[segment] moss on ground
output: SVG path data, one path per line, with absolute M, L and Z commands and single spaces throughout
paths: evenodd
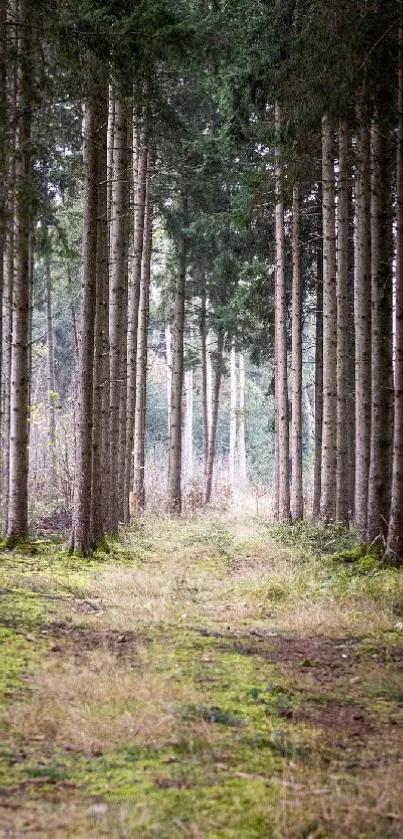
M 398 724 L 402 706 L 401 680 L 402 634 L 398 622 L 402 575 L 382 568 L 379 557 L 370 556 L 339 530 L 304 533 L 302 526 L 275 533 L 204 517 L 190 521 L 140 521 L 118 541 L 108 539 L 110 551 L 85 559 L 68 555 L 59 544 L 44 540 L 0 557 L 0 646 L 4 653 L 0 673 L 0 710 L 2 718 L 0 814 L 11 834 L 39 839 L 93 839 L 97 837 L 157 839 L 375 839 L 380 836 L 395 839 L 403 834 L 402 804 L 392 790 L 399 785 L 401 742 Z M 384 602 L 391 605 L 380 630 L 346 635 L 344 623 L 327 625 L 332 609 L 341 604 L 352 613 L 364 602 L 382 611 Z M 290 633 L 287 622 L 320 607 L 321 635 Z M 47 715 L 52 718 L 49 685 L 53 685 L 70 724 L 46 738 Z M 103 724 L 106 735 L 93 741 L 81 730 L 89 708 L 93 730 Z M 67 689 L 74 678 L 81 691 L 77 696 Z M 147 731 L 136 731 L 136 719 L 144 720 Z M 272 541 L 275 535 L 285 547 L 283 554 Z M 295 541 L 304 558 L 296 559 Z M 2 795 L 13 807 L 2 807 Z M 102 599 L 102 610 L 91 607 Z

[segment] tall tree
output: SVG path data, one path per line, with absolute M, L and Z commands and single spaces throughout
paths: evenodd
M 17 140 L 16 174 L 17 178 L 15 217 L 16 221 L 15 238 L 16 265 L 12 295 L 12 330 L 10 416 L 9 476 L 8 526 L 7 535 L 9 544 L 27 535 L 28 529 L 28 427 L 30 316 L 30 241 L 33 225 L 33 171 L 32 120 L 34 72 L 34 56 L 33 9 L 31 0 L 21 0 L 19 7 L 19 24 L 21 29 L 18 58 L 19 67 Z
M 168 508 L 173 514 L 180 515 L 182 508 L 182 491 L 181 487 L 182 467 L 182 411 L 184 368 L 184 349 L 185 293 L 187 266 L 187 246 L 185 230 L 187 219 L 187 201 L 185 196 L 181 196 L 180 209 L 182 228 L 179 235 L 178 250 L 178 267 L 175 292 L 175 303 L 173 329 L 172 376 L 171 392 L 170 427 L 168 477 Z
M 128 153 L 127 118 L 124 102 L 116 96 L 114 114 L 114 142 L 111 220 L 110 271 L 109 329 L 110 347 L 110 470 L 111 488 L 109 504 L 109 529 L 117 532 L 120 515 L 120 507 L 122 499 L 119 493 L 119 458 L 121 394 L 124 384 L 126 392 L 126 358 L 123 354 L 123 343 L 122 336 L 125 331 L 127 278 L 128 182 L 127 175 Z M 121 380 L 124 369 L 124 382 Z
M 137 508 L 144 508 L 145 504 L 145 439 L 146 417 L 147 375 L 150 280 L 152 241 L 152 209 L 150 193 L 150 177 L 153 164 L 152 153 L 148 150 L 147 161 L 146 198 L 144 225 L 144 240 L 140 289 L 136 361 L 136 396 L 134 442 L 134 478 L 133 487 Z
M 401 565 L 403 561 L 403 24 L 400 22 L 399 31 L 398 103 L 397 165 L 396 178 L 396 267 L 395 290 L 395 359 L 394 382 L 394 430 L 393 453 L 393 469 L 391 499 L 391 507 L 387 546 L 387 553 L 393 563 Z
M 348 403 L 347 399 L 349 366 L 348 361 L 348 335 L 349 313 L 348 283 L 349 253 L 349 220 L 348 216 L 349 208 L 348 183 L 348 133 L 347 124 L 343 121 L 339 125 L 338 138 L 339 160 L 337 215 L 337 371 L 337 437 L 336 518 L 339 523 L 347 524 L 349 520 L 349 474 L 348 451 Z
M 95 93 L 91 92 L 87 97 L 84 106 L 84 165 L 85 173 L 83 203 L 82 266 L 79 360 L 77 379 L 76 471 L 75 476 L 73 522 L 70 538 L 70 549 L 88 556 L 93 546 L 91 536 L 92 476 L 94 348 L 96 302 L 97 228 L 98 196 L 98 167 L 97 140 L 100 127 L 98 121 L 99 109 Z
M 390 483 L 393 427 L 392 398 L 393 379 L 392 370 L 392 254 L 390 204 L 390 141 L 375 116 L 371 129 L 371 246 L 372 324 L 371 411 L 371 435 L 368 501 L 367 540 L 371 542 L 378 536 L 387 534 L 390 505 Z
M 312 511 L 314 518 L 318 519 L 320 515 L 322 476 L 322 444 L 323 422 L 323 249 L 322 226 L 322 189 L 320 185 L 319 194 L 319 221 L 317 233 L 316 258 L 316 303 L 315 326 L 315 418 L 314 439 L 315 443 L 314 466 L 313 505 Z
M 133 243 L 133 257 L 129 279 L 128 316 L 127 365 L 127 421 L 125 477 L 125 521 L 129 520 L 129 495 L 132 488 L 133 466 L 133 450 L 136 408 L 136 391 L 137 355 L 139 307 L 143 252 L 148 153 L 145 141 L 144 131 L 139 128 L 136 132 L 135 141 L 139 148 L 134 150 L 137 157 L 134 174 L 134 220 Z
M 276 246 L 275 277 L 275 369 L 276 381 L 275 394 L 277 414 L 276 433 L 276 440 L 278 448 L 278 517 L 280 522 L 286 522 L 290 521 L 289 446 L 289 415 L 288 392 L 287 359 L 287 317 L 285 275 L 285 233 L 284 224 L 283 169 L 279 147 L 282 124 L 281 108 L 276 102 L 275 111 L 275 121 L 278 147 L 277 151 L 276 172 L 275 242 Z
M 321 513 L 322 520 L 326 522 L 334 521 L 336 516 L 336 481 L 337 405 L 337 309 L 336 286 L 335 193 L 334 163 L 333 150 L 333 132 L 329 118 L 325 116 L 322 121 L 323 240 L 323 421 Z
M 293 520 L 303 519 L 303 481 L 302 458 L 302 283 L 300 237 L 300 208 L 299 187 L 295 185 L 293 191 L 292 259 L 293 267 L 292 290 L 292 472 L 291 511 Z
M 355 378 L 355 432 L 356 446 L 355 469 L 355 524 L 362 539 L 366 537 L 368 502 L 368 488 L 370 457 L 371 419 L 371 238 L 370 213 L 370 133 L 361 104 L 358 113 L 359 124 L 356 147 L 356 173 L 355 206 L 356 223 L 355 236 L 354 305 L 356 349 Z

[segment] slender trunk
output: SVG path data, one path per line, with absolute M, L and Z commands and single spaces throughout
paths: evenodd
M 136 404 L 136 382 L 138 326 L 140 290 L 143 248 L 148 156 L 144 140 L 144 131 L 138 140 L 141 144 L 138 153 L 138 162 L 137 171 L 134 175 L 134 194 L 135 198 L 134 217 L 133 260 L 129 286 L 128 311 L 127 373 L 127 426 L 126 449 L 125 478 L 125 521 L 129 521 L 130 515 L 129 502 L 132 485 L 133 469 L 133 450 Z
M 285 240 L 284 217 L 283 178 L 283 169 L 280 157 L 280 151 L 277 151 L 276 180 L 275 232 L 276 250 L 275 289 L 275 360 L 276 382 L 277 427 L 278 463 L 279 467 L 278 474 L 279 491 L 278 498 L 278 517 L 280 522 L 286 523 L 290 521 L 290 473 L 289 450 L 289 413 L 287 363 L 287 324 L 285 269 Z M 278 141 L 281 129 L 281 113 L 280 106 L 276 103 L 276 130 Z
M 182 504 L 181 482 L 182 462 L 182 399 L 184 372 L 184 329 L 185 307 L 185 292 L 187 261 L 187 252 L 185 235 L 182 231 L 179 243 L 179 260 L 175 296 L 175 306 L 173 330 L 172 382 L 171 393 L 171 412 L 168 475 L 168 507 L 171 512 L 177 515 L 181 514 Z M 187 215 L 186 200 L 182 199 L 183 224 L 185 224 Z
M 55 489 L 57 485 L 56 433 L 56 415 L 55 402 L 56 394 L 54 348 L 53 317 L 52 294 L 52 281 L 49 249 L 47 250 L 46 257 L 46 298 L 47 320 L 47 378 L 48 400 L 48 439 L 50 467 L 49 476 L 50 488 Z
M 391 508 L 387 546 L 387 553 L 393 564 L 403 565 L 403 27 L 400 23 L 399 32 L 399 64 L 398 87 L 398 117 L 396 195 L 396 269 L 395 292 L 395 372 L 394 385 L 395 389 L 394 418 L 393 465 L 391 502 Z
M 109 88 L 108 115 L 107 142 L 107 210 L 109 225 L 109 236 L 112 232 L 112 227 L 111 223 L 113 210 L 112 211 L 113 191 L 114 169 L 115 115 L 115 98 L 111 85 Z M 109 242 L 109 246 L 111 246 L 111 242 Z
M 201 355 L 202 377 L 202 402 L 203 424 L 203 453 L 204 475 L 204 484 L 206 483 L 209 442 L 209 422 L 208 399 L 207 364 L 207 303 L 205 289 L 203 289 L 201 300 L 200 334 L 201 340 Z
M 85 102 L 84 115 L 84 165 L 85 169 L 84 192 L 82 250 L 82 277 L 80 315 L 80 334 L 79 363 L 77 379 L 76 438 L 76 460 L 73 517 L 73 523 L 70 540 L 70 548 L 88 556 L 92 548 L 91 529 L 92 485 L 92 444 L 93 422 L 93 374 L 96 295 L 97 231 L 97 214 L 98 198 L 96 137 L 99 126 L 97 120 L 97 104 L 95 98 L 91 97 Z
M 391 409 L 393 380 L 392 367 L 392 260 L 390 207 L 389 138 L 384 135 L 378 122 L 374 118 L 371 130 L 371 261 L 372 306 L 371 435 L 368 501 L 367 540 L 371 542 L 380 535 L 386 536 L 389 518 L 390 502 L 390 483 L 392 443 L 393 430 Z
M 300 237 L 300 203 L 298 186 L 294 186 L 293 195 L 292 257 L 293 269 L 292 294 L 292 473 L 291 514 L 294 521 L 303 518 L 303 483 L 302 460 L 302 283 Z
M 170 436 L 171 416 L 171 400 L 172 378 L 172 340 L 171 327 L 168 323 L 165 328 L 165 342 L 166 364 L 166 377 L 167 399 L 167 422 L 168 440 Z
M 138 508 L 142 509 L 145 505 L 145 440 L 146 418 L 147 379 L 148 345 L 149 303 L 152 242 L 152 209 L 150 201 L 150 176 L 153 163 L 151 154 L 149 151 L 147 169 L 146 201 L 144 225 L 144 238 L 139 308 L 137 352 L 136 358 L 137 362 L 135 419 L 134 442 L 134 480 L 133 485 L 135 501 Z
M 360 125 L 357 139 L 356 184 L 355 204 L 356 210 L 354 292 L 354 313 L 356 342 L 355 371 L 355 427 L 356 445 L 355 468 L 355 524 L 362 541 L 366 538 L 368 503 L 368 489 L 370 458 L 371 420 L 371 228 L 370 205 L 371 199 L 370 176 L 370 132 L 364 121 L 363 113 L 359 113 Z
M 104 469 L 104 458 L 105 432 L 107 427 L 109 395 L 108 380 L 108 293 L 109 287 L 108 254 L 107 184 L 107 87 L 105 82 L 103 101 L 99 101 L 99 110 L 97 117 L 99 128 L 96 139 L 97 171 L 97 218 L 96 241 L 96 285 L 94 366 L 93 400 L 92 459 L 92 491 L 91 536 L 94 549 L 103 543 L 109 491 L 108 474 Z
M 11 364 L 12 330 L 12 304 L 16 262 L 15 257 L 15 246 L 16 170 L 16 127 L 15 122 L 10 126 L 9 145 L 9 152 L 7 164 L 7 219 L 5 265 L 4 288 L 2 307 L 3 332 L 2 341 L 2 433 L 1 441 L 2 455 L 2 511 L 3 533 L 8 532 L 9 486 L 10 423 Z M 17 109 L 17 69 L 15 61 L 9 73 L 9 90 L 10 112 L 15 114 Z M 18 38 L 16 26 L 15 39 L 17 48 Z
M 10 417 L 9 494 L 8 528 L 7 535 L 10 542 L 26 535 L 28 530 L 28 425 L 29 363 L 30 245 L 30 239 L 33 222 L 32 195 L 33 185 L 31 136 L 33 88 L 33 77 L 32 45 L 33 41 L 31 0 L 21 0 L 20 11 L 21 36 L 19 54 L 19 114 L 17 132 L 17 154 L 16 171 L 18 187 L 16 193 L 16 222 L 15 243 L 16 265 L 13 292 Z
M 205 498 L 205 503 L 209 504 L 211 500 L 213 481 L 213 475 L 216 444 L 216 437 L 219 408 L 219 401 L 222 377 L 224 340 L 224 332 L 220 330 L 217 337 L 217 347 L 215 363 L 211 424 L 210 431 L 206 481 Z
M 334 521 L 336 516 L 336 470 L 337 416 L 337 324 L 336 269 L 335 216 L 335 195 L 333 145 L 333 132 L 328 118 L 324 116 L 322 126 L 322 165 L 323 197 L 323 366 L 323 428 L 322 451 L 322 476 L 321 517 L 324 522 Z
M 4 274 L 7 225 L 7 182 L 8 134 L 7 93 L 7 40 L 6 36 L 7 26 L 7 0 L 0 0 L 0 388 L 2 380 L 3 321 L 3 314 L 2 309 L 4 290 Z M 3 406 L 0 398 L 0 441 L 2 436 L 3 416 Z
M 230 442 L 229 465 L 230 484 L 233 492 L 235 488 L 236 478 L 235 467 L 236 469 L 236 453 L 237 431 L 237 380 L 236 357 L 236 351 L 235 342 L 233 342 L 231 349 L 231 357 L 230 362 L 231 366 L 230 371 Z
M 348 288 L 347 292 L 348 302 L 347 321 L 345 327 L 347 335 L 347 441 L 348 463 L 348 508 L 350 512 L 350 520 L 354 522 L 355 508 L 355 464 L 356 460 L 355 451 L 356 442 L 355 437 L 355 349 L 354 306 L 354 228 L 354 191 L 352 178 L 348 186 L 349 220 L 348 243 Z
M 241 488 L 245 489 L 247 482 L 246 438 L 245 405 L 245 364 L 244 355 L 241 351 L 239 354 L 239 392 L 238 427 L 237 442 L 238 458 L 238 475 Z
M 110 345 L 110 489 L 109 512 L 109 530 L 116 532 L 118 528 L 121 498 L 119 494 L 119 443 L 121 412 L 121 393 L 123 385 L 126 391 L 126 379 L 122 383 L 123 351 L 122 333 L 125 327 L 125 310 L 127 274 L 127 121 L 122 102 L 116 98 L 115 106 L 114 158 L 113 167 L 110 269 L 109 331 Z
M 322 188 L 320 184 L 319 195 L 319 224 L 316 254 L 316 307 L 315 330 L 315 406 L 314 437 L 315 443 L 314 466 L 313 507 L 312 512 L 315 519 L 320 518 L 321 490 L 322 449 L 323 415 L 323 241 L 322 218 Z
M 194 371 L 192 367 L 185 372 L 185 388 L 186 404 L 184 428 L 184 447 L 185 457 L 186 475 L 188 480 L 191 480 L 193 473 L 193 402 L 194 380 Z
M 348 272 L 349 250 L 348 236 L 349 232 L 348 201 L 348 166 L 347 162 L 348 148 L 348 132 L 346 123 L 340 123 L 338 135 L 339 155 L 339 182 L 337 210 L 337 360 L 337 447 L 336 498 L 336 520 L 343 525 L 348 523 L 350 514 L 349 505 L 349 485 L 347 399 L 348 379 L 348 329 L 349 319 L 348 296 Z

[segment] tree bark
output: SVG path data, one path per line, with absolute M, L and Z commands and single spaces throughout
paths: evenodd
M 346 123 L 342 122 L 339 127 L 338 137 L 339 155 L 339 173 L 337 215 L 337 326 L 337 434 L 336 517 L 338 523 L 347 524 L 350 516 L 349 499 L 348 427 L 347 413 L 348 409 L 347 399 L 348 381 L 348 335 L 349 313 L 348 285 L 349 245 L 349 212 L 348 189 L 348 131 Z
M 134 180 L 134 194 L 135 198 L 134 217 L 133 260 L 129 286 L 128 317 L 127 370 L 127 428 L 125 478 L 125 522 L 130 519 L 129 500 L 133 475 L 133 450 L 136 404 L 136 387 L 137 353 L 139 306 L 143 248 L 148 156 L 145 143 L 144 132 L 140 132 L 140 146 L 138 154 L 138 167 Z
M 386 536 L 390 507 L 390 481 L 393 428 L 392 397 L 393 378 L 392 369 L 392 259 L 390 204 L 389 137 L 385 136 L 375 117 L 371 129 L 371 247 L 372 325 L 371 412 L 371 434 L 368 500 L 367 539 L 371 543 L 378 535 Z
M 0 179 L 0 299 L 0 388 L 2 380 L 3 320 L 3 313 L 2 309 L 4 292 L 4 271 L 6 247 L 7 221 L 7 180 L 8 136 L 7 81 L 7 40 L 6 36 L 7 26 L 7 0 L 0 0 Z M 0 398 L 0 441 L 2 436 L 3 416 L 3 406 Z
M 145 215 L 144 222 L 144 238 L 139 307 L 137 352 L 136 357 L 137 370 L 136 381 L 135 425 L 134 436 L 134 479 L 133 486 L 137 508 L 143 509 L 145 505 L 145 441 L 146 419 L 147 389 L 148 337 L 149 311 L 150 279 L 152 244 L 152 211 L 150 195 L 150 177 L 153 164 L 151 152 L 148 152 Z
M 238 477 L 241 488 L 245 490 L 247 483 L 247 469 L 246 446 L 246 429 L 245 406 L 245 361 L 243 352 L 239 352 L 239 395 L 238 402 L 239 406 L 238 413 L 238 428 L 237 439 L 238 461 Z
M 284 217 L 283 178 L 283 169 L 280 157 L 280 151 L 277 149 L 276 178 L 275 235 L 276 249 L 275 294 L 275 360 L 277 420 L 276 428 L 278 451 L 278 482 L 279 486 L 278 503 L 278 513 L 279 521 L 283 523 L 289 522 L 291 518 L 290 509 L 290 472 L 289 449 L 289 413 L 288 390 L 287 361 L 287 347 L 285 265 L 285 240 Z M 275 115 L 276 132 L 278 143 L 282 122 L 280 106 L 276 102 Z
M 205 498 L 205 504 L 209 504 L 211 500 L 213 481 L 213 477 L 216 443 L 216 437 L 219 408 L 219 401 L 222 377 L 224 340 L 224 332 L 220 330 L 217 336 L 217 348 L 215 361 L 214 382 L 212 406 L 211 426 L 210 431 L 206 481 Z
M 312 512 L 314 519 L 318 519 L 320 515 L 321 489 L 322 447 L 323 417 L 323 240 L 322 217 L 322 185 L 319 184 L 319 204 L 318 208 L 319 220 L 317 235 L 316 262 L 316 306 L 315 329 L 315 403 L 314 426 L 314 438 L 315 444 L 314 467 L 313 505 Z
M 168 440 L 170 437 L 171 415 L 171 400 L 172 378 L 172 337 L 170 324 L 167 324 L 165 328 L 165 343 L 166 365 L 166 377 L 167 399 L 167 424 Z
M 181 475 L 182 471 L 182 404 L 184 369 L 184 329 L 185 307 L 185 291 L 187 264 L 187 251 L 185 234 L 183 229 L 180 236 L 178 251 L 178 270 L 175 295 L 175 306 L 173 330 L 172 380 L 171 395 L 171 412 L 168 475 L 168 510 L 175 515 L 180 515 L 182 508 Z M 183 197 L 181 201 L 182 219 L 182 224 L 186 225 L 187 211 L 187 201 Z
M 110 269 L 109 332 L 110 344 L 110 490 L 109 511 L 109 530 L 116 532 L 119 524 L 121 499 L 119 492 L 119 450 L 121 419 L 121 390 L 126 388 L 126 369 L 124 381 L 122 381 L 123 359 L 126 365 L 126 357 L 123 358 L 123 346 L 122 335 L 125 329 L 125 312 L 127 277 L 127 148 L 127 120 L 122 101 L 115 99 L 114 160 L 113 167 Z
M 396 261 L 395 284 L 395 359 L 394 382 L 394 427 L 391 507 L 387 546 L 387 554 L 391 562 L 396 565 L 403 565 L 403 27 L 400 23 L 399 32 L 398 107 L 397 163 L 396 180 Z
M 84 108 L 84 166 L 85 170 L 84 191 L 82 252 L 82 282 L 81 286 L 79 363 L 77 378 L 76 443 L 76 460 L 73 517 L 73 523 L 70 540 L 70 549 L 87 556 L 93 548 L 91 534 L 92 482 L 93 391 L 94 338 L 95 326 L 96 298 L 97 230 L 98 187 L 97 174 L 97 133 L 99 129 L 97 118 L 98 109 L 95 97 L 91 96 L 86 100 Z
M 184 448 L 185 456 L 186 476 L 188 481 L 192 479 L 193 471 L 193 414 L 194 416 L 193 405 L 194 377 L 194 371 L 192 366 L 185 373 L 185 390 L 186 404 L 184 428 Z
M 292 257 L 293 269 L 292 294 L 292 476 L 291 509 L 292 519 L 295 521 L 303 518 L 303 482 L 302 459 L 302 283 L 300 237 L 300 209 L 299 190 L 298 186 L 294 186 L 293 195 Z
M 205 288 L 203 288 L 201 300 L 200 334 L 201 338 L 201 355 L 202 377 L 202 402 L 203 424 L 203 454 L 204 476 L 204 489 L 206 484 L 210 429 L 209 424 L 208 395 L 208 380 L 207 369 L 208 365 L 207 358 L 207 337 L 208 333 L 207 320 L 207 301 Z
M 28 531 L 28 419 L 30 319 L 29 315 L 30 295 L 30 239 L 33 223 L 33 181 L 31 136 L 33 89 L 33 66 L 32 47 L 33 41 L 31 0 L 20 0 L 19 21 L 21 28 L 19 51 L 20 78 L 19 82 L 16 173 L 17 177 L 15 246 L 16 264 L 13 293 L 11 368 L 10 422 L 9 481 L 9 501 L 7 537 L 10 544 L 26 536 Z
M 335 212 L 335 195 L 333 145 L 333 134 L 329 119 L 325 116 L 322 122 L 323 239 L 323 416 L 322 465 L 321 518 L 325 523 L 334 521 L 336 517 L 336 474 L 337 416 L 337 320 L 336 273 Z
M 370 132 L 364 120 L 364 115 L 360 108 L 359 117 L 360 122 L 357 140 L 355 208 L 356 216 L 355 243 L 354 300 L 355 337 L 356 352 L 355 357 L 355 429 L 356 445 L 355 468 L 355 506 L 354 519 L 357 530 L 362 540 L 366 538 L 368 503 L 368 487 L 370 460 L 371 418 L 371 228 L 370 205 L 371 198 L 370 177 Z
M 97 548 L 103 543 L 105 535 L 105 524 L 107 517 L 107 506 L 109 502 L 109 474 L 104 468 L 105 458 L 105 432 L 109 431 L 108 424 L 109 414 L 108 409 L 109 399 L 108 326 L 108 304 L 109 282 L 108 251 L 108 229 L 107 206 L 108 202 L 107 187 L 107 125 L 108 111 L 107 86 L 105 82 L 103 95 L 98 104 L 97 122 L 99 126 L 96 139 L 97 171 L 97 216 L 96 239 L 96 289 L 93 404 L 92 457 L 92 490 L 91 535 L 93 547 Z
M 47 322 L 47 377 L 48 399 L 48 435 L 49 457 L 49 481 L 52 489 L 57 488 L 57 469 L 56 446 L 56 416 L 55 403 L 56 393 L 54 347 L 53 318 L 52 293 L 52 282 L 50 258 L 49 246 L 48 244 L 45 258 L 46 272 L 46 300 Z
M 236 454 L 237 432 L 237 379 L 236 356 L 236 349 L 234 341 L 231 348 L 230 371 L 230 439 L 229 468 L 230 484 L 232 491 L 234 491 L 236 482 Z

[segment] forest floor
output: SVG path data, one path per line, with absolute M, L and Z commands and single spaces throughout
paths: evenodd
M 352 536 L 307 526 L 273 529 L 256 520 L 204 515 L 181 521 L 145 518 L 113 545 L 110 554 L 86 561 L 71 557 L 52 541 L 39 540 L 20 552 L 0 554 L 0 838 L 54 839 L 109 837 L 113 839 L 190 839 L 384 839 L 403 836 L 403 572 L 384 570 L 377 559 L 353 550 Z

